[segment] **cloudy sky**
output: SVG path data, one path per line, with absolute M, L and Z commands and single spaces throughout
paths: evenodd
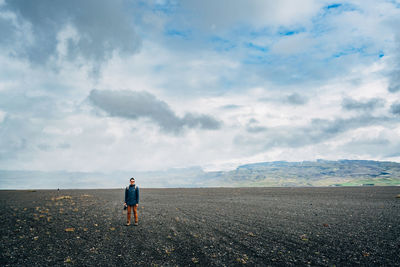
M 226 0 L 214 1 L 160 1 L 40 0 L 34 1 L 0 0 L 0 170 L 74 171 L 160 170 L 201 165 L 206 170 L 225 170 L 245 163 L 280 160 L 295 161 L 322 159 L 368 159 L 400 161 L 400 0 L 315 1 L 311 0 L 253 1 Z

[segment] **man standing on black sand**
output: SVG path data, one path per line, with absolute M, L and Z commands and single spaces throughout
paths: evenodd
M 134 216 L 134 221 L 135 219 L 134 225 L 137 226 L 138 224 L 138 213 L 137 209 L 139 201 L 139 187 L 135 185 L 135 180 L 132 176 L 132 178 L 130 178 L 130 185 L 126 187 L 125 192 L 125 202 L 124 204 L 127 208 L 127 221 L 126 226 L 130 226 L 131 210 L 133 210 Z

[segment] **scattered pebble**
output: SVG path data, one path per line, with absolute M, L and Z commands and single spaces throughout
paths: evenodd
M 54 201 L 56 201 L 66 199 L 71 199 L 72 197 L 67 195 L 66 196 L 62 196 L 50 198 Z
M 248 236 L 255 237 L 256 235 L 252 232 L 250 232 L 249 231 Z
M 306 241 L 308 241 L 308 238 L 306 234 L 304 234 L 300 236 L 301 240 Z

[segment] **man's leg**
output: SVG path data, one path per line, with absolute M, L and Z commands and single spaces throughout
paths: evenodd
M 133 209 L 134 215 L 135 223 L 138 223 L 138 215 L 137 206 L 135 205 L 134 204 Z
M 127 224 L 130 224 L 131 212 L 131 207 L 129 204 L 127 207 Z

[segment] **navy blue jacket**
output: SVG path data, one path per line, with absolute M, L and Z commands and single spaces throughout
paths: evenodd
M 125 201 L 127 204 L 128 205 L 135 205 L 139 203 L 139 187 L 135 185 L 130 185 L 126 187 L 125 192 Z

